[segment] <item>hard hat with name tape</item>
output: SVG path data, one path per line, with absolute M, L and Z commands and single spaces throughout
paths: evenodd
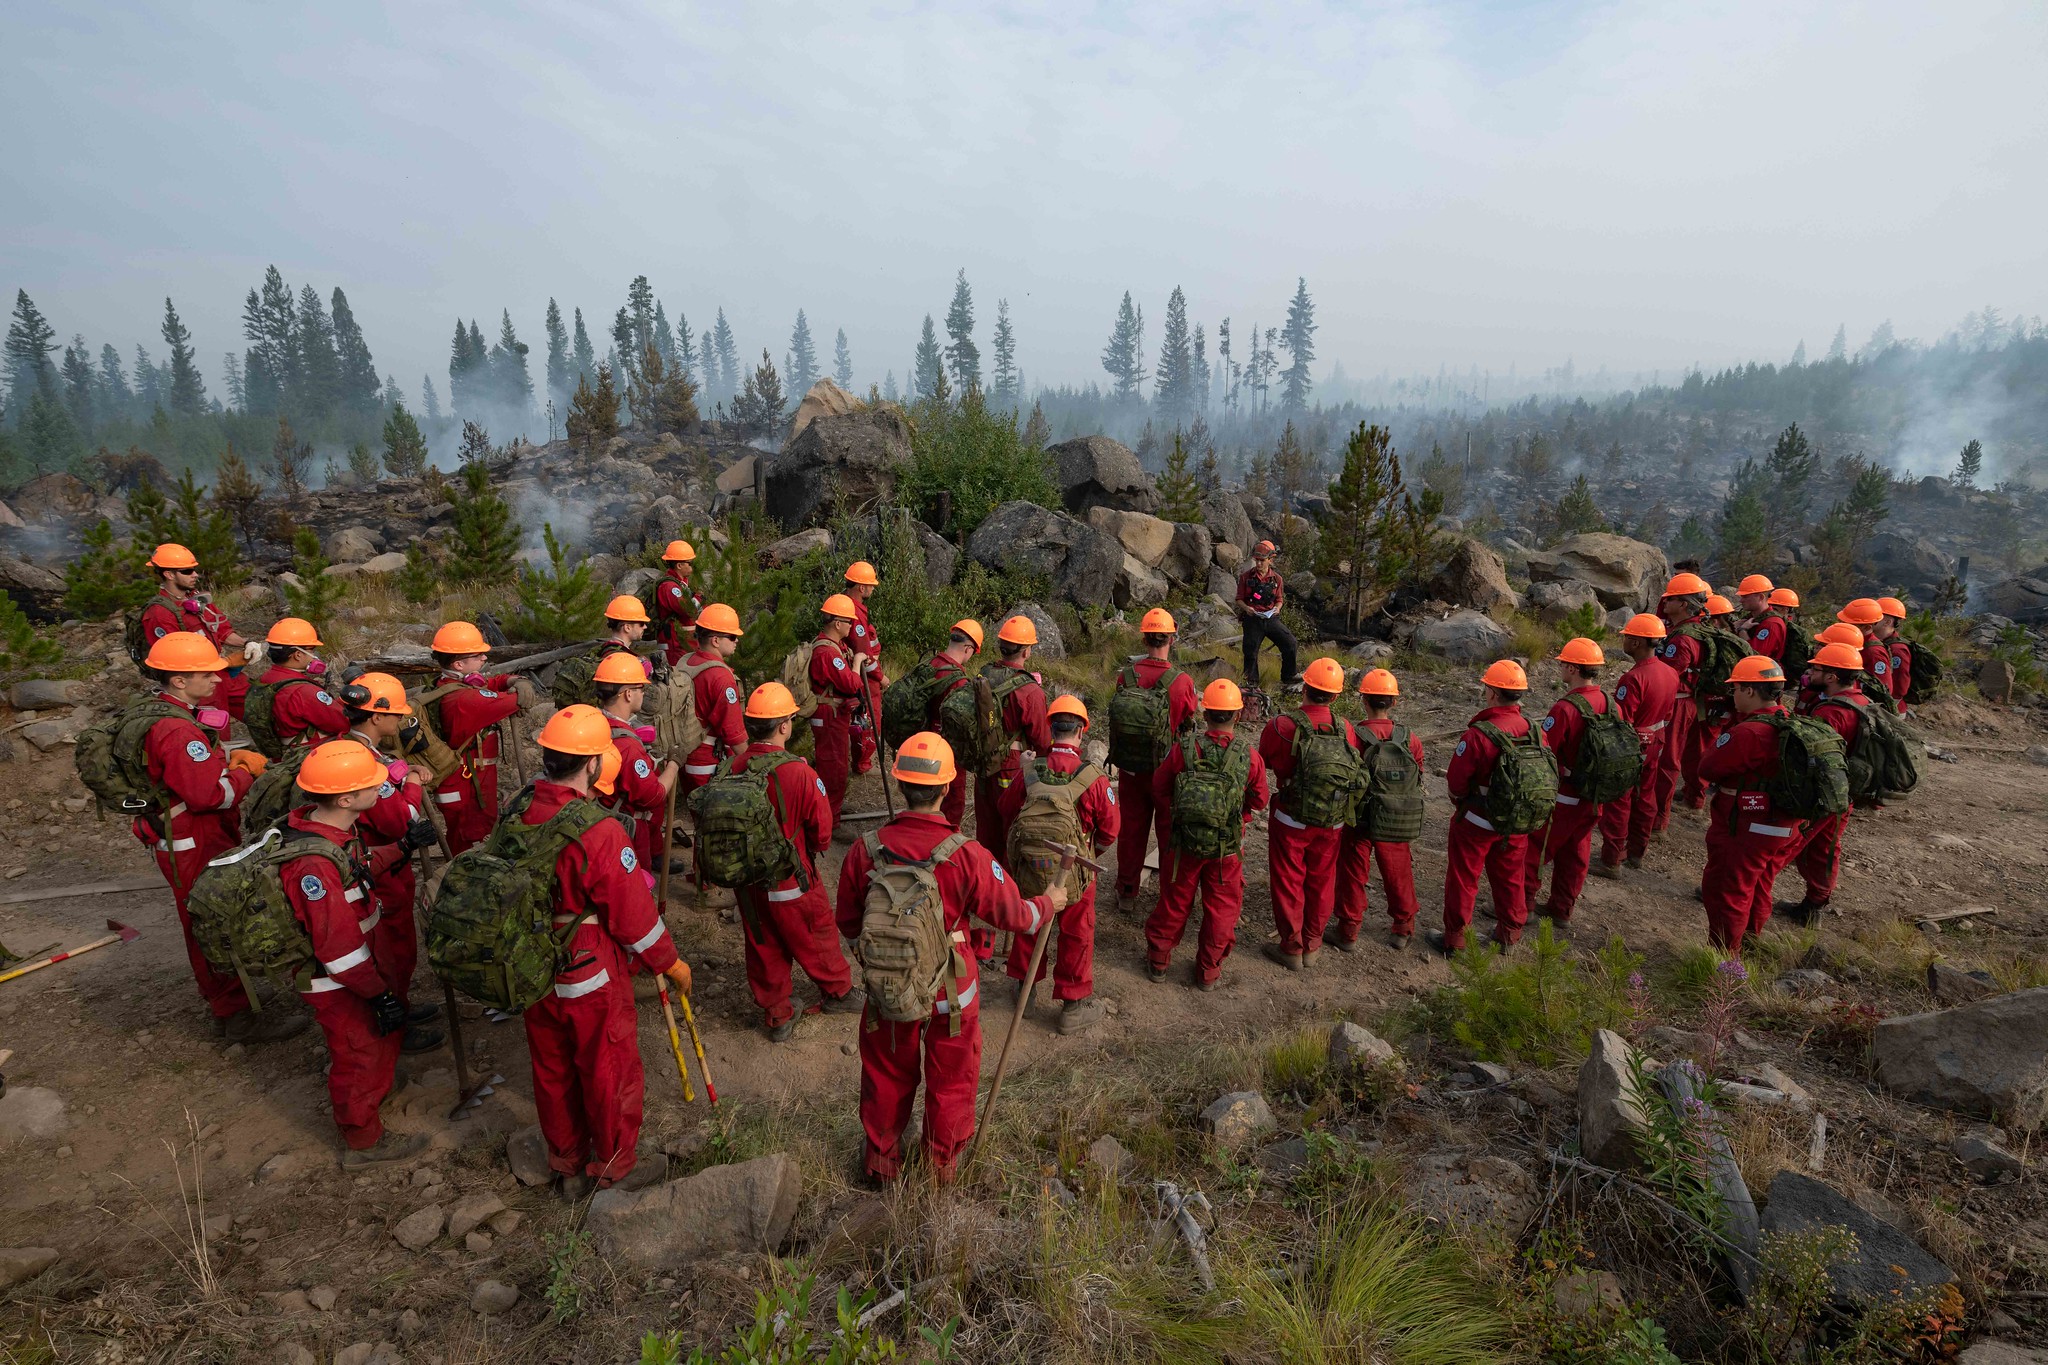
M 936 733 L 926 731 L 913 734 L 898 748 L 896 760 L 890 772 L 900 783 L 925 786 L 949 785 L 957 776 L 953 752 L 949 743 Z
M 1145 634 L 1177 634 L 1177 625 L 1173 616 L 1166 609 L 1155 607 L 1146 612 L 1140 623 L 1140 633 Z
M 585 704 L 576 704 L 562 709 L 550 717 L 536 738 L 540 747 L 562 753 L 587 756 L 599 755 L 612 744 L 609 720 L 595 707 Z

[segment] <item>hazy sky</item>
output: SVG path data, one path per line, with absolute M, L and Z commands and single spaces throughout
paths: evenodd
M 271 262 L 293 283 L 345 288 L 382 368 L 414 396 L 424 370 L 443 388 L 453 319 L 511 314 L 538 354 L 545 300 L 582 307 L 598 339 L 636 272 L 698 327 L 722 304 L 746 349 L 782 356 L 796 309 L 805 307 L 828 365 L 833 329 L 848 331 L 859 383 L 906 372 L 922 314 L 943 315 L 957 267 L 974 283 L 984 354 L 998 296 L 1009 298 L 1031 381 L 1103 380 L 1098 357 L 1122 289 L 1145 306 L 1149 360 L 1171 287 L 1184 285 L 1197 320 L 1277 323 L 1299 274 L 1319 303 L 1318 372 L 1558 365 L 1664 370 L 1823 349 L 1840 321 L 1856 346 L 1880 320 L 1930 340 L 1974 307 L 2048 314 L 2048 9 L 2037 0 L 1808 4 L 1771 0 L 1595 3 L 809 5 L 608 3 L 96 4 L 22 0 L 0 7 L 0 123 L 12 130 L 0 172 L 0 288 L 26 288 L 66 337 L 157 344 L 162 296 L 174 295 L 218 393 L 221 352 L 240 349 L 239 300 Z

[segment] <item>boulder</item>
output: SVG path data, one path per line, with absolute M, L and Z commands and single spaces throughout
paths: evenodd
M 1237 589 L 1237 578 L 1219 565 L 1211 565 L 1208 571 L 1206 585 L 1206 594 L 1221 599 L 1227 603 L 1234 600 Z
M 85 517 L 93 512 L 98 499 L 90 485 L 72 474 L 60 471 L 43 474 L 24 484 L 15 494 L 13 505 L 20 518 L 31 523 L 45 523 Z
M 1039 641 L 1033 648 L 1033 660 L 1060 661 L 1067 657 L 1062 633 L 1056 621 L 1037 603 L 1027 601 L 1018 603 L 1002 615 L 1001 621 L 1020 614 L 1033 621 Z M 991 654 L 995 651 L 995 643 L 991 638 L 990 645 Z
M 1105 1134 L 1090 1145 L 1087 1152 L 1087 1163 L 1097 1169 L 1105 1179 L 1115 1182 L 1136 1167 L 1136 1159 L 1114 1136 Z
M 25 524 L 18 514 L 4 502 L 0 502 L 0 528 L 11 529 L 25 529 Z
M 782 538 L 762 548 L 757 554 L 761 567 L 771 569 L 788 565 L 815 551 L 829 551 L 834 543 L 831 531 L 823 527 L 812 527 Z
M 506 1209 L 502 1199 L 493 1192 L 481 1191 L 466 1195 L 454 1203 L 449 1212 L 447 1234 L 453 1239 L 462 1239 Z
M 39 710 L 76 704 L 84 700 L 87 688 L 83 682 L 71 680 L 28 679 L 14 684 L 8 694 L 9 704 L 16 710 Z
M 1527 552 L 1527 571 L 1532 582 L 1583 581 L 1592 587 L 1604 607 L 1644 611 L 1657 601 L 1670 574 L 1669 562 L 1663 551 L 1652 545 L 1613 533 L 1597 532 L 1570 537 L 1545 551 Z
M 1423 621 L 1416 626 L 1410 643 L 1417 651 L 1435 654 L 1459 663 L 1486 663 L 1501 657 L 1511 643 L 1512 636 L 1508 629 L 1481 612 L 1467 608 L 1460 608 L 1444 618 Z
M 0 1095 L 0 1145 L 26 1139 L 48 1139 L 62 1134 L 69 1126 L 64 1099 L 55 1091 L 39 1087 L 15 1085 L 8 1087 L 4 1095 Z
M 421 1251 L 433 1243 L 442 1233 L 446 1220 L 445 1211 L 437 1204 L 430 1204 L 400 1220 L 393 1229 L 393 1237 L 408 1250 Z
M 1059 595 L 1080 606 L 1097 606 L 1111 600 L 1123 563 L 1123 552 L 1117 540 L 1070 516 L 1019 500 L 999 505 L 968 540 L 967 551 L 972 558 L 995 571 L 1019 569 L 1045 577 Z
M 1276 1130 L 1277 1122 L 1262 1095 L 1254 1091 L 1224 1093 L 1201 1113 L 1199 1121 L 1202 1130 L 1212 1135 L 1220 1145 L 1231 1148 L 1244 1148 L 1258 1138 Z
M 715 477 L 715 491 L 728 495 L 751 494 L 755 485 L 757 464 L 760 458 L 758 454 L 748 454 L 735 461 Z
M 854 413 L 859 405 L 859 400 L 829 376 L 816 381 L 801 399 L 792 417 L 785 441 L 785 446 L 820 416 L 845 416 Z
M 766 476 L 766 511 L 787 531 L 828 523 L 837 517 L 855 515 L 892 498 L 898 477 L 912 457 L 908 420 L 895 405 L 886 405 L 842 416 L 818 415 L 795 435 L 771 463 Z
M 2017 1179 L 2025 1172 L 2024 1162 L 1987 1133 L 1973 1132 L 1958 1136 L 1951 1145 L 1952 1154 L 1978 1179 L 1988 1184 Z
M 1112 590 L 1112 602 L 1120 609 L 1143 609 L 1164 602 L 1171 591 L 1172 585 L 1164 575 L 1146 565 L 1134 555 L 1126 553 L 1122 556 L 1122 564 Z
M 588 1208 L 587 1225 L 608 1252 L 644 1270 L 667 1269 L 699 1258 L 728 1255 L 772 1255 L 782 1247 L 794 1219 L 802 1184 L 799 1163 L 786 1153 L 779 1153 L 746 1162 L 711 1167 L 691 1177 L 630 1192 L 617 1186 L 597 1192 Z
M 1525 597 L 1525 605 L 1547 624 L 1558 624 L 1588 606 L 1600 609 L 1599 596 L 1590 584 L 1575 580 L 1563 582 L 1546 582 L 1532 584 Z
M 42 1247 L 0 1248 L 0 1292 L 35 1277 L 57 1262 L 60 1253 L 55 1249 Z
M 1792 1170 L 1782 1170 L 1772 1179 L 1760 1225 L 1765 1233 L 1807 1233 L 1833 1226 L 1844 1227 L 1858 1239 L 1855 1256 L 1827 1268 L 1833 1302 L 1847 1310 L 1890 1301 L 1955 1281 L 1954 1273 L 1909 1238 L 1856 1205 L 1823 1182 Z
M 1215 566 L 1233 575 L 1241 568 L 1246 556 L 1246 551 L 1239 546 L 1228 541 L 1214 540 L 1212 546 L 1212 555 Z
M 1310 1163 L 1310 1152 L 1306 1140 L 1298 1136 L 1284 1138 L 1262 1148 L 1253 1156 L 1253 1165 L 1268 1179 L 1284 1182 L 1293 1180 L 1305 1171 Z
M 1100 434 L 1063 442 L 1048 449 L 1055 466 L 1063 504 L 1068 511 L 1079 516 L 1098 506 L 1143 513 L 1154 513 L 1160 504 L 1152 481 L 1133 452 L 1120 443 Z
M 1148 568 L 1157 568 L 1165 558 L 1173 543 L 1175 527 L 1173 523 L 1145 513 L 1125 512 L 1104 505 L 1088 508 L 1084 518 L 1091 527 L 1116 539 L 1125 553 L 1139 560 Z
M 19 732 L 20 737 L 35 745 L 39 751 L 46 752 L 74 741 L 79 733 L 93 721 L 92 713 L 85 711 L 73 711 L 67 717 L 37 720 L 21 728 Z
M 1626 1170 L 1637 1163 L 1636 1138 L 1647 1130 L 1648 1118 L 1640 1093 L 1634 1087 L 1631 1067 L 1634 1051 L 1619 1034 L 1603 1029 L 1595 1032 L 1588 1058 L 1578 1073 L 1578 1098 L 1581 1150 L 1586 1159 L 1609 1169 Z
M 664 570 L 646 566 L 626 570 L 616 581 L 613 588 L 613 595 L 638 596 L 643 588 L 655 583 L 665 576 Z
M 1486 612 L 1498 608 L 1515 608 L 1521 606 L 1521 597 L 1509 584 L 1504 563 L 1498 554 L 1482 542 L 1471 538 L 1458 540 L 1443 568 L 1426 585 L 1426 594 L 1444 601 Z
M 1944 580 L 1955 573 L 1956 561 L 1928 539 L 1895 531 L 1881 531 L 1871 537 L 1858 557 L 1857 567 L 1865 579 L 1888 592 L 1900 589 L 1906 596 L 1927 600 Z
M 1963 970 L 1937 959 L 1929 963 L 1927 971 L 1927 985 L 1930 994 L 1943 1006 L 1954 1006 L 1988 998 L 2002 993 L 2002 989 L 1988 972 Z
M 2048 1365 L 2048 1351 L 2041 1350 L 1994 1340 L 1980 1340 L 1963 1350 L 1957 1361 L 1957 1365 Z
M 950 585 L 959 561 L 960 550 L 930 527 L 902 509 L 894 509 L 894 524 L 885 528 L 879 514 L 843 524 L 835 535 L 835 545 L 846 560 L 864 558 L 879 565 L 895 551 L 910 548 L 909 560 L 916 566 L 932 589 L 939 590 Z M 914 541 L 914 546 L 904 546 L 905 538 Z M 892 542 L 889 549 L 885 549 L 885 541 Z
M 519 1297 L 518 1289 L 499 1280 L 487 1279 L 477 1284 L 472 1294 L 471 1309 L 482 1316 L 492 1316 L 508 1311 L 517 1304 Z
M 1981 610 L 2009 618 L 2012 622 L 2025 625 L 2048 625 L 2048 564 L 2043 564 L 1983 589 L 1978 606 Z
M 1258 538 L 1241 501 L 1234 495 L 1226 493 L 1212 493 L 1202 501 L 1203 520 L 1215 541 L 1228 544 L 1234 548 L 1236 562 L 1224 563 L 1225 568 L 1235 571 L 1249 555 Z M 1219 554 L 1219 564 L 1224 562 Z
M 1172 544 L 1163 560 L 1154 566 L 1176 585 L 1199 584 L 1206 581 L 1207 573 L 1213 562 L 1213 540 L 1205 525 L 1184 522 L 1175 524 Z
M 506 1140 L 506 1153 L 510 1170 L 521 1186 L 531 1187 L 547 1185 L 552 1179 L 545 1142 L 538 1123 L 511 1133 Z
M 1510 1239 L 1515 1238 L 1538 1209 L 1538 1187 L 1533 1177 L 1523 1168 L 1502 1158 L 1456 1151 L 1430 1152 L 1417 1160 L 1402 1195 L 1417 1214 L 1460 1230 Z
M 48 624 L 66 619 L 63 604 L 66 587 L 64 578 L 59 574 L 16 555 L 0 555 L 0 586 L 33 621 Z
M 1972 1114 L 2001 1116 L 2012 1126 L 2030 1130 L 2048 1119 L 2048 987 L 2038 987 L 1949 1009 L 1882 1020 L 1874 1031 L 1873 1056 L 1877 1078 L 1887 1089 L 1916 1102 Z
M 392 551 L 373 556 L 357 566 L 360 573 L 369 576 L 379 576 L 398 573 L 406 567 L 407 556 L 401 552 Z M 599 556 L 593 558 L 608 558 L 608 556 Z
M 1330 1033 L 1327 1044 L 1327 1062 L 1329 1069 L 1341 1075 L 1361 1071 L 1373 1071 L 1384 1067 L 1398 1070 L 1403 1068 L 1403 1059 L 1394 1047 L 1363 1027 L 1345 1020 L 1336 1024 Z
M 384 547 L 383 536 L 370 528 L 360 525 L 353 525 L 329 534 L 323 546 L 326 557 L 335 564 L 358 564 L 378 554 Z

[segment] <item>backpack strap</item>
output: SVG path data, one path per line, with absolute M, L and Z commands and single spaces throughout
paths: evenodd
M 798 756 L 784 752 L 763 756 L 763 766 L 759 769 L 771 809 L 780 825 L 787 820 L 787 811 L 782 801 L 774 774 L 787 763 L 800 761 Z M 805 870 L 806 859 L 800 855 L 796 860 L 796 879 L 800 891 L 808 892 L 814 884 Z M 734 755 L 721 760 L 719 776 L 731 775 Z M 749 771 L 755 771 L 750 763 Z

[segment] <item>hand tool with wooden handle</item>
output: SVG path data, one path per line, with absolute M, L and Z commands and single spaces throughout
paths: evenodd
M 117 942 L 131 942 L 140 936 L 137 930 L 109 918 L 106 926 L 113 932 L 80 947 L 59 953 L 0 974 L 0 984 Z
M 694 1102 L 694 1091 L 689 1075 L 668 990 L 668 982 L 666 976 L 656 976 L 656 983 L 658 995 L 665 1019 L 668 1037 L 677 1066 L 686 1103 Z
M 1010 1058 L 1012 1045 L 1027 1011 L 1048 946 L 1054 936 L 1055 926 L 1049 922 L 1040 924 L 1026 974 L 1019 987 L 1016 1005 L 1005 1035 L 988 1097 L 983 1107 L 963 1170 L 971 1167 L 978 1154 L 987 1130 L 987 1124 L 999 1096 Z M 1052 845 L 1061 857 L 1057 885 L 1064 884 L 1065 878 L 1078 859 L 1078 851 L 1070 846 Z

